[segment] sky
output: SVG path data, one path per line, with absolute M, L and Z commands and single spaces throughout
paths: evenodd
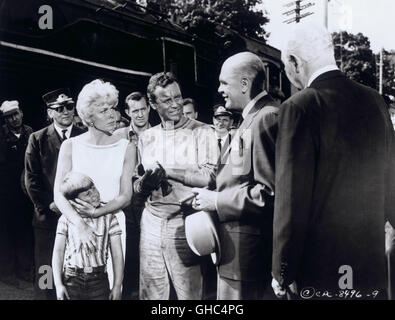
M 354 34 L 360 32 L 369 38 L 373 52 L 378 53 L 382 47 L 388 50 L 395 49 L 395 38 L 394 34 L 395 28 L 395 0 L 330 0 L 328 8 L 328 28 L 331 32 L 345 30 Z M 283 21 L 293 17 L 292 15 L 288 17 L 281 14 L 296 7 L 294 5 L 288 8 L 283 5 L 294 1 L 290 0 L 263 0 L 263 7 L 268 13 L 269 18 L 271 21 L 265 25 L 265 30 L 271 34 L 268 40 L 268 44 L 281 50 L 283 43 L 284 36 L 292 24 L 283 23 Z M 324 23 L 324 6 L 325 0 L 304 0 L 301 4 L 315 3 L 315 5 L 302 11 L 302 13 L 307 12 L 313 12 L 314 14 L 302 19 L 300 23 L 311 22 Z

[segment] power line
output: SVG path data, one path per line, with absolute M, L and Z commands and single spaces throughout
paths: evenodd
M 306 4 L 302 4 L 303 0 L 297 0 L 283 5 L 288 8 L 294 5 L 295 5 L 295 9 L 289 10 L 283 13 L 283 15 L 289 16 L 295 14 L 295 17 L 288 19 L 282 22 L 289 24 L 293 22 L 299 23 L 301 19 L 308 16 L 313 14 L 313 12 L 309 12 L 303 13 L 301 15 L 301 11 L 306 9 L 315 5 L 315 3 L 314 2 L 310 2 Z

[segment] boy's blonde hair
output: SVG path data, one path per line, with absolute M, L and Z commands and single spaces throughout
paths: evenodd
M 72 200 L 78 197 L 79 193 L 89 190 L 94 184 L 91 178 L 84 174 L 77 172 L 70 171 L 66 175 L 63 180 L 60 186 L 60 191 L 64 196 L 68 200 Z

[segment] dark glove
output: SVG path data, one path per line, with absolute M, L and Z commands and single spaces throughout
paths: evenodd
M 170 194 L 172 190 L 172 187 L 170 183 L 165 179 L 163 179 L 160 185 L 160 186 L 162 190 L 162 196 L 164 197 Z M 158 167 L 165 172 L 165 177 L 167 177 L 166 171 L 165 170 L 159 162 L 157 162 Z
M 165 170 L 161 167 L 157 167 L 154 171 L 151 169 L 146 170 L 142 176 L 136 182 L 136 191 L 140 193 L 146 194 L 150 194 L 153 190 L 155 190 L 159 188 L 162 182 L 166 178 L 166 174 Z
M 138 163 L 136 170 L 139 177 L 140 175 L 140 177 L 144 175 L 145 171 L 144 167 L 141 163 L 139 165 Z

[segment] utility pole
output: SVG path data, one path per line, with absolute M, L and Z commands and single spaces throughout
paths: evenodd
M 323 0 L 324 2 L 324 25 L 328 30 L 328 5 L 330 0 Z
M 379 93 L 382 94 L 383 92 L 383 47 L 380 51 L 380 60 L 379 69 Z
M 344 32 L 340 31 L 340 42 L 339 44 L 335 43 L 335 47 L 338 47 L 339 49 L 339 53 L 340 59 L 336 60 L 339 62 L 340 62 L 340 69 L 342 72 L 344 67 L 343 64 L 343 33 Z
M 315 3 L 310 2 L 306 4 L 300 4 L 305 0 L 297 0 L 283 5 L 288 8 L 294 5 L 295 5 L 295 8 L 291 10 L 284 12 L 283 15 L 289 16 L 295 13 L 295 17 L 291 18 L 282 22 L 289 24 L 293 22 L 299 23 L 301 19 L 308 16 L 313 14 L 312 12 L 308 12 L 301 14 L 301 11 L 305 9 L 315 5 Z
M 296 18 L 295 16 L 296 23 L 299 23 L 300 21 L 300 15 L 301 7 L 300 5 L 301 1 L 295 1 L 296 8 L 295 9 L 295 14 Z
M 344 66 L 343 65 L 343 32 L 340 32 L 340 57 L 341 61 L 340 65 L 340 69 L 343 73 Z

